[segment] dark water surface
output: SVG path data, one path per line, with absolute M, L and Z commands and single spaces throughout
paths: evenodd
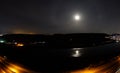
M 2 55 L 6 55 L 10 60 L 21 64 L 29 68 L 29 69 L 41 72 L 55 73 L 59 73 L 67 71 L 81 69 L 86 67 L 90 65 L 91 64 L 97 64 L 101 62 L 107 62 L 113 58 L 120 55 L 120 43 L 112 43 L 110 44 L 109 44 L 98 46 L 93 47 L 73 48 L 42 48 L 34 46 L 24 47 L 16 47 L 18 48 L 10 47 L 6 47 L 8 49 L 2 49 L 1 54 Z M 6 48 L 5 47 L 1 47 L 4 48 Z

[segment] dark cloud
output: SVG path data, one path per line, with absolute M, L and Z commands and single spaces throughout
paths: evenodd
M 83 32 L 108 32 L 106 33 L 114 32 L 118 32 L 120 31 L 119 27 L 120 21 L 120 9 L 119 0 L 16 0 L 9 0 L 7 1 L 1 1 L 0 6 L 0 33 L 12 32 L 18 29 L 25 32 L 29 32 L 44 33 L 58 33 Z M 76 23 L 73 19 L 73 15 L 75 14 L 78 13 L 81 15 L 82 19 L 79 23 Z

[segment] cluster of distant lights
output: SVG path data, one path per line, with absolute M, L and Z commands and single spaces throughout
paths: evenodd
M 116 36 L 111 36 L 110 39 L 115 40 L 117 43 L 120 42 L 120 35 Z
M 21 47 L 25 45 L 23 43 L 19 43 L 15 42 L 15 44 L 17 47 Z
M 4 40 L 0 40 L 0 43 L 5 43 L 5 41 Z
M 18 47 L 22 47 L 26 45 L 25 44 L 21 42 L 17 42 L 11 43 L 13 42 L 7 42 L 3 39 L 0 39 L 0 43 L 3 44 L 12 44 Z M 41 44 L 45 44 L 47 42 L 44 41 L 40 42 L 35 42 L 30 44 L 36 44 L 40 43 Z M 4 36 L 6 34 L 0 34 L 0 36 Z M 34 33 L 29 33 L 32 34 Z
M 15 42 L 14 45 L 18 47 L 21 47 L 25 45 L 22 43 Z M 2 44 L 3 44 L 7 42 L 4 40 L 0 40 L 1 45 Z M 11 44 L 9 43 L 7 43 L 7 44 Z
M 25 45 L 25 44 L 20 42 L 16 42 L 12 43 L 13 42 L 7 42 L 4 40 L 0 40 L 1 45 L 2 44 L 6 43 L 4 44 L 12 44 L 18 47 L 21 47 Z M 45 44 L 47 42 L 44 41 L 42 42 L 35 42 L 30 44 Z

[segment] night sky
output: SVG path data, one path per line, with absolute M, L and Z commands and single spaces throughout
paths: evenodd
M 117 32 L 115 33 L 120 33 L 120 1 L 118 0 L 8 0 L 4 0 L 0 2 L 0 33 L 86 33 L 84 32 L 89 33 L 91 32 L 96 33 L 112 33 Z M 75 14 L 79 14 L 81 18 L 79 21 L 77 21 L 73 18 Z

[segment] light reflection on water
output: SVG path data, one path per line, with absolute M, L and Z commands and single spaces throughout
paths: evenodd
M 82 54 L 81 50 L 84 48 L 72 48 L 72 57 L 80 57 Z

